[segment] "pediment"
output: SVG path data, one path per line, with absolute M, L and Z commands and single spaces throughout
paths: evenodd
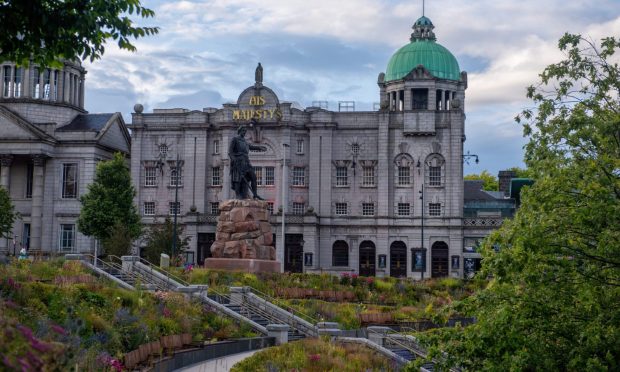
M 123 119 L 120 114 L 117 113 L 112 116 L 108 122 L 98 135 L 97 138 L 98 143 L 125 153 L 130 153 L 130 136 Z
M 44 132 L 23 118 L 8 109 L 4 107 L 0 106 L 0 140 L 19 140 L 21 141 L 28 140 L 32 141 L 49 139 L 49 136 Z

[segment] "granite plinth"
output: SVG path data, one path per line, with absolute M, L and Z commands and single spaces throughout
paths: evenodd
M 203 266 L 207 269 L 233 271 L 239 271 L 251 273 L 266 272 L 281 272 L 281 263 L 274 260 L 251 259 L 235 258 L 207 258 Z

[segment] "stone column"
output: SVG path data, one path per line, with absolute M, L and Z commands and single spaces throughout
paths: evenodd
M 277 345 L 284 344 L 288 342 L 288 333 L 290 326 L 287 324 L 269 324 L 266 326 L 268 333 L 268 337 L 274 337 Z
M 31 221 L 31 234 L 29 250 L 41 251 L 42 249 L 41 243 L 42 231 L 42 220 L 44 177 L 44 172 L 45 158 L 41 155 L 35 155 L 33 158 L 34 167 L 33 176 L 33 181 Z
M 4 188 L 9 192 L 10 178 L 10 172 L 13 156 L 6 154 L 4 155 L 0 155 L 0 186 Z

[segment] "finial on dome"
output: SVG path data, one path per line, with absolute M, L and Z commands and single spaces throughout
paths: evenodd
M 415 41 L 424 40 L 437 41 L 434 32 L 433 33 L 434 26 L 431 20 L 423 15 L 416 21 L 412 27 L 413 31 L 409 40 L 413 42 Z

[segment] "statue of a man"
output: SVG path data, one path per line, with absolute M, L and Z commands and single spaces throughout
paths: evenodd
M 244 199 L 248 198 L 248 184 L 250 185 L 254 199 L 264 200 L 257 195 L 257 188 L 256 175 L 252 166 L 249 160 L 249 150 L 265 151 L 268 149 L 264 146 L 250 144 L 245 140 L 246 128 L 241 125 L 237 131 L 238 135 L 231 140 L 228 152 L 231 164 L 230 170 L 231 180 L 231 187 L 235 192 L 237 199 Z
M 255 75 L 255 82 L 258 84 L 262 84 L 263 80 L 263 67 L 262 67 L 260 62 L 259 61 L 257 68 L 256 66 Z

